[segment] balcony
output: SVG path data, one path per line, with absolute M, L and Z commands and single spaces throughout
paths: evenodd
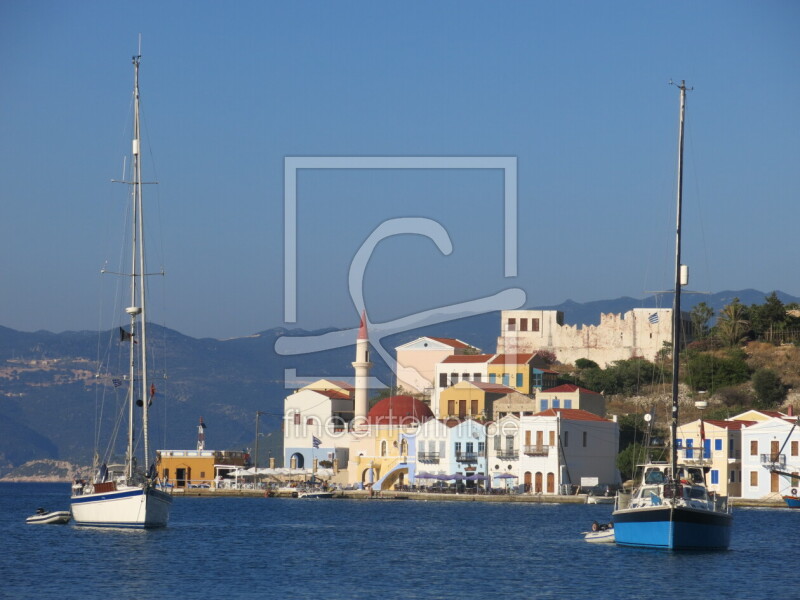
M 419 452 L 417 455 L 417 461 L 427 463 L 438 463 L 440 459 L 440 452 Z
M 782 454 L 760 454 L 760 462 L 762 466 L 769 468 L 786 468 L 786 455 Z
M 462 463 L 476 463 L 478 459 L 478 453 L 474 452 L 457 452 L 456 455 L 456 461 Z
M 501 450 L 497 452 L 497 458 L 502 461 L 512 461 L 519 460 L 519 454 L 517 450 L 512 450 L 506 449 L 508 450 Z
M 522 448 L 525 455 L 532 456 L 549 456 L 549 446 L 539 445 L 526 445 Z

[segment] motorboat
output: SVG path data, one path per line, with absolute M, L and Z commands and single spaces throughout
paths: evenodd
M 36 513 L 26 519 L 26 523 L 31 524 L 65 524 L 69 522 L 71 518 L 71 514 L 70 511 L 48 511 L 43 508 L 38 508 Z
M 334 496 L 333 492 L 328 491 L 316 490 L 297 490 L 297 498 L 302 499 L 310 499 L 331 498 Z

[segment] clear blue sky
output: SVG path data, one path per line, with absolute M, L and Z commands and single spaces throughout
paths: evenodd
M 2 176 L 0 324 L 22 330 L 77 330 L 110 326 L 97 313 L 108 282 L 97 274 L 105 259 L 115 268 L 121 252 L 125 188 L 109 181 L 122 175 L 122 158 L 129 149 L 131 56 L 143 34 L 141 85 L 148 148 L 145 177 L 161 183 L 147 189 L 148 214 L 159 227 L 149 236 L 153 270 L 163 264 L 169 276 L 152 287 L 167 308 L 154 319 L 191 336 L 235 337 L 284 324 L 284 156 L 510 156 L 518 158 L 518 276 L 506 279 L 503 268 L 503 177 L 498 170 L 401 170 L 301 171 L 298 178 L 297 327 L 357 326 L 357 315 L 347 288 L 348 267 L 359 246 L 386 218 L 421 217 L 437 220 L 451 236 L 453 253 L 444 257 L 427 238 L 405 235 L 381 242 L 369 262 L 363 290 L 371 320 L 382 322 L 440 306 L 484 297 L 514 287 L 525 289 L 528 306 L 631 296 L 670 286 L 676 155 L 678 92 L 667 81 L 684 79 L 696 89 L 688 95 L 684 261 L 692 266 L 692 289 L 716 291 L 751 287 L 800 295 L 798 228 L 800 213 L 800 2 L 673 2 L 385 3 L 51 2 L 0 3 L 0 172 Z

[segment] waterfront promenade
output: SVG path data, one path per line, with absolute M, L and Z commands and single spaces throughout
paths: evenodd
M 586 504 L 586 494 L 568 495 L 554 495 L 517 493 L 491 494 L 415 492 L 390 490 L 373 493 L 365 490 L 335 490 L 333 498 L 368 500 L 403 500 L 471 502 L 518 503 L 554 504 Z M 266 497 L 265 490 L 251 489 L 224 489 L 193 488 L 184 490 L 180 489 L 174 491 L 175 497 Z M 733 498 L 729 502 L 735 507 L 750 507 L 783 508 L 787 505 L 781 500 L 769 500 L 761 501 Z M 292 498 L 291 491 L 271 491 L 271 497 Z

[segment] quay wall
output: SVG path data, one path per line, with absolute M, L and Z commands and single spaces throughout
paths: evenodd
M 480 494 L 450 494 L 415 492 L 381 491 L 371 496 L 368 491 L 358 490 L 344 490 L 335 492 L 334 498 L 370 500 L 406 500 L 429 501 L 483 502 L 527 503 L 550 504 L 582 504 L 586 502 L 586 494 L 573 495 L 515 494 L 486 495 Z M 174 494 L 175 497 L 265 497 L 264 490 L 233 490 L 194 489 Z M 747 507 L 782 508 L 787 506 L 782 500 L 756 500 L 737 498 L 728 499 L 732 506 L 740 508 Z M 289 493 L 282 493 L 278 492 L 273 497 L 291 497 Z

